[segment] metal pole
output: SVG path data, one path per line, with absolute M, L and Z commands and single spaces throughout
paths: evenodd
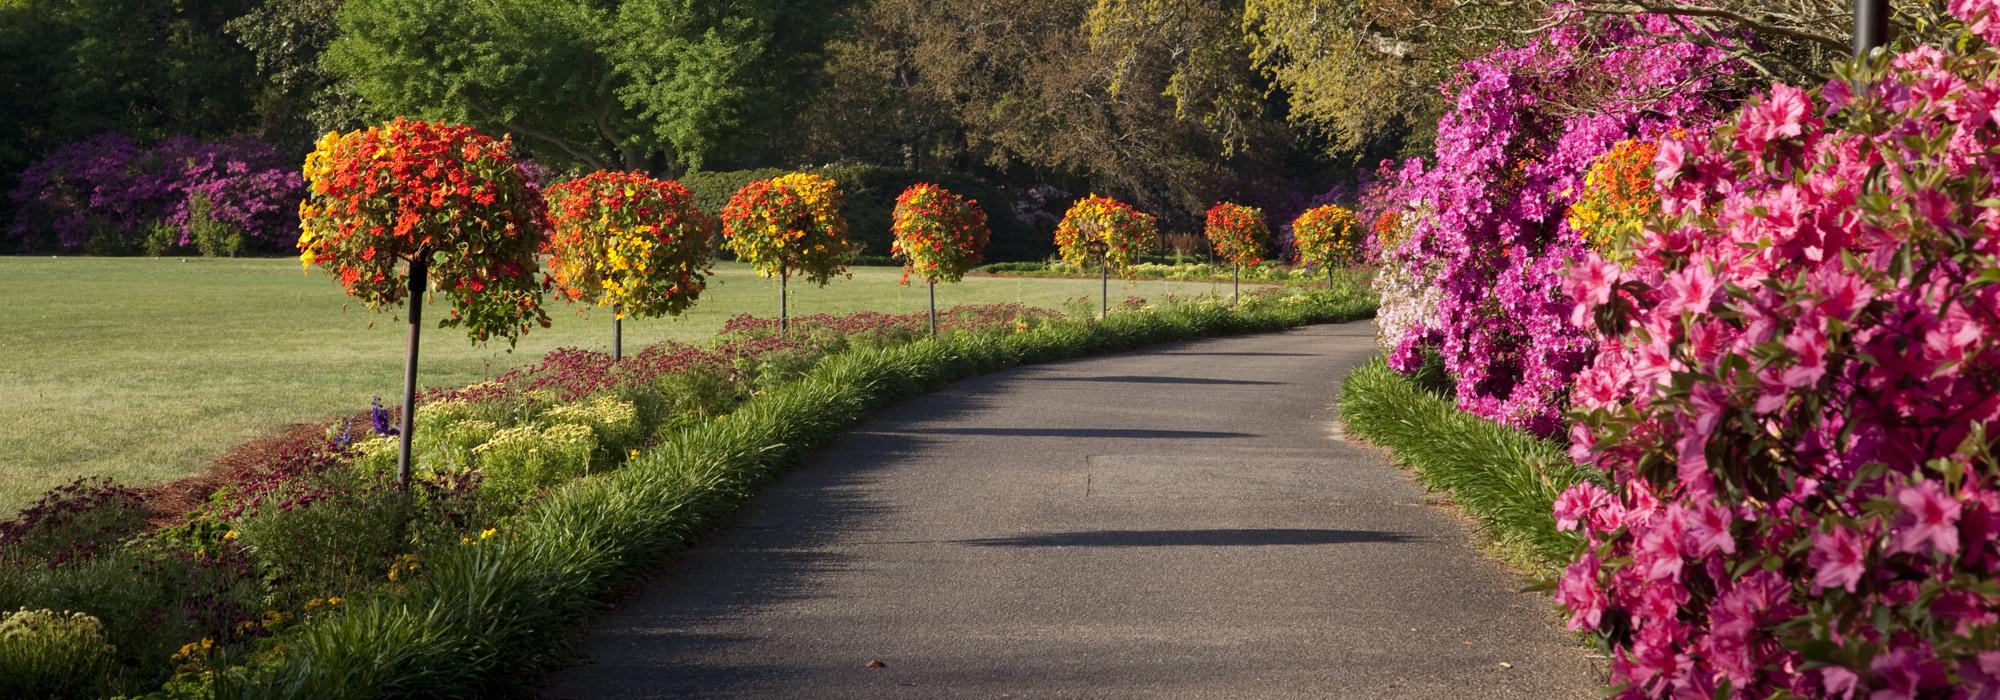
M 1102 275 L 1101 280 L 1101 294 L 1100 321 L 1108 316 L 1108 285 L 1109 267 L 1108 256 L 1103 262 L 1101 266 Z
M 934 281 L 928 283 L 929 297 L 929 329 L 932 336 L 937 336 L 937 320 L 936 297 L 935 291 L 936 285 Z
M 788 270 L 781 270 L 780 328 L 781 335 L 787 331 L 788 327 Z
M 613 343 L 613 355 L 614 361 L 622 360 L 622 305 L 614 304 Z
M 1232 306 L 1237 305 L 1240 301 L 1240 263 L 1233 263 L 1232 272 Z
M 1853 9 L 1854 13 L 1852 47 L 1854 54 L 1858 57 L 1866 56 L 1871 50 L 1886 43 L 1890 9 L 1888 0 L 1853 0 Z
M 421 317 L 427 283 L 428 251 L 419 251 L 409 266 L 409 293 L 408 312 L 409 330 L 400 431 L 401 436 L 395 485 L 406 488 L 410 480 L 412 468 L 412 448 L 415 426 L 414 417 Z

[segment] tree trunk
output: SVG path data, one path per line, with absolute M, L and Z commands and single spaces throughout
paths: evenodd
M 399 487 L 408 487 L 412 469 L 412 447 L 415 428 L 414 413 L 422 310 L 427 286 L 428 251 L 420 251 L 409 265 L 409 295 L 408 305 L 409 337 L 406 355 L 405 377 L 400 430 L 401 435 L 395 484 Z

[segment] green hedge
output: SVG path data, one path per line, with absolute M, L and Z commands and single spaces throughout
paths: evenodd
M 985 259 L 995 261 L 1043 259 L 1053 251 L 1052 231 L 1037 231 L 1016 219 L 1008 207 L 1009 199 L 996 188 L 972 176 L 955 173 L 923 173 L 909 169 L 861 164 L 845 164 L 806 169 L 836 179 L 847 196 L 841 211 L 850 224 L 850 235 L 863 244 L 862 255 L 883 258 L 890 254 L 892 214 L 896 198 L 911 184 L 930 181 L 978 201 L 987 216 L 993 235 Z M 764 167 L 751 170 L 689 173 L 679 180 L 694 193 L 697 204 L 710 213 L 719 213 L 733 193 L 751 181 L 775 177 L 788 171 Z
M 1449 494 L 1455 503 L 1478 521 L 1505 558 L 1540 574 L 1554 574 L 1573 552 L 1574 537 L 1556 530 L 1551 510 L 1556 497 L 1577 481 L 1600 476 L 1575 464 L 1560 445 L 1460 411 L 1451 399 L 1420 387 L 1418 382 L 1392 371 L 1379 359 L 1353 370 L 1343 385 L 1338 406 L 1349 433 L 1388 449 L 1396 461 L 1412 469 L 1427 488 Z
M 940 387 L 955 380 L 1018 365 L 1122 350 L 1165 341 L 1281 329 L 1311 323 L 1372 317 L 1376 300 L 1362 291 L 1316 291 L 1284 297 L 1260 294 L 1234 309 L 1214 303 L 1119 313 L 1100 323 L 1064 322 L 1021 333 L 955 335 L 892 348 L 855 350 L 831 356 L 798 381 L 774 387 L 726 417 L 663 435 L 663 441 L 619 471 L 575 480 L 533 505 L 492 540 L 466 543 L 433 557 L 408 589 L 351 601 L 337 614 L 300 624 L 283 635 L 281 653 L 207 677 L 213 688 L 170 687 L 166 693 L 200 694 L 212 689 L 218 697 L 312 697 L 323 698 L 478 697 L 515 691 L 562 654 L 563 643 L 614 585 L 648 571 L 661 555 L 715 525 L 772 475 L 795 465 L 877 407 Z

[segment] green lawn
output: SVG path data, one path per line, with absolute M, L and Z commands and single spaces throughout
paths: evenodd
M 299 423 L 364 409 L 373 395 L 393 402 L 400 389 L 405 326 L 395 318 L 351 303 L 322 271 L 304 275 L 294 259 L 0 258 L 0 305 L 13 319 L 0 341 L 0 393 L 0 513 L 10 513 L 48 487 L 81 475 L 106 475 L 139 485 L 192 473 L 235 444 Z M 530 333 L 510 352 L 504 343 L 474 346 L 457 329 L 426 328 L 420 382 L 428 387 L 472 383 L 565 345 L 609 350 L 609 315 L 557 305 L 551 311 L 554 327 Z M 682 318 L 627 320 L 627 350 L 668 339 L 701 343 L 734 314 L 776 315 L 776 286 L 738 264 L 720 266 L 703 300 Z M 793 285 L 793 315 L 860 311 L 917 312 L 925 308 L 924 288 L 898 285 L 899 269 L 857 267 L 851 279 L 837 279 L 824 289 Z M 940 306 L 1011 301 L 1059 308 L 1067 298 L 1097 295 L 1098 281 L 983 277 L 939 288 Z M 1112 281 L 1113 303 L 1129 295 L 1202 294 L 1219 288 L 1209 283 Z

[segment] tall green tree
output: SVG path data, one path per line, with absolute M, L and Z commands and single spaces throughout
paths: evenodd
M 474 4 L 451 0 L 350 0 L 336 15 L 342 34 L 326 53 L 325 67 L 351 84 L 359 97 L 380 116 L 395 114 L 447 119 L 514 133 L 538 153 L 596 169 L 697 167 L 771 129 L 809 94 L 817 59 L 843 3 L 796 0 L 485 0 Z
M 253 54 L 264 83 L 256 97 L 261 118 L 259 130 L 267 140 L 304 153 L 319 135 L 329 131 L 349 131 L 370 120 L 351 85 L 330 73 L 321 63 L 321 57 L 341 32 L 334 16 L 346 0 L 263 0 L 246 13 L 228 22 L 224 28 Z

